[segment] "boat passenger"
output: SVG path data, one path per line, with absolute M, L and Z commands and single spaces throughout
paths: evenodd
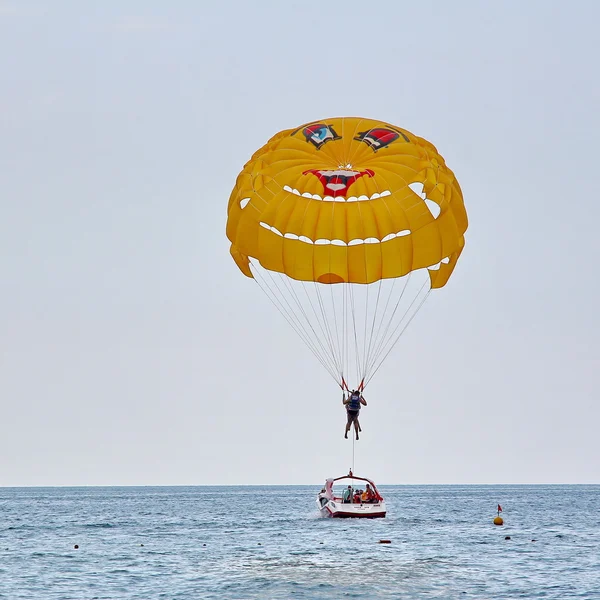
M 368 404 L 359 390 L 353 390 L 349 393 L 348 397 L 343 400 L 343 404 L 346 406 L 347 414 L 347 422 L 344 436 L 346 440 L 351 426 L 353 423 L 357 441 L 359 438 L 359 431 L 361 431 L 360 424 L 358 418 L 360 411 L 361 405 L 365 406 Z
M 342 499 L 343 503 L 350 503 L 352 502 L 353 492 L 351 485 L 348 485 L 347 489 L 345 490 L 344 490 Z
M 361 498 L 362 490 L 356 490 L 354 495 L 353 502 L 354 503 L 361 503 Z
M 377 497 L 374 491 L 371 487 L 369 483 L 366 483 L 366 488 L 361 497 L 363 503 L 374 503 L 377 501 Z

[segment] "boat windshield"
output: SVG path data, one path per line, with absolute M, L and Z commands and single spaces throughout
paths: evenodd
M 346 478 L 334 482 L 332 489 L 333 496 L 333 500 L 343 503 L 374 503 L 378 502 L 382 499 L 373 484 L 365 480 L 359 479 L 352 479 Z

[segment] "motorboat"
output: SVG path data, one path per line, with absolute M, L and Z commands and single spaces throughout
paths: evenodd
M 320 512 L 323 516 L 335 518 L 382 518 L 386 516 L 386 504 L 372 480 L 362 477 L 358 477 L 350 471 L 348 475 L 327 479 L 325 485 L 317 495 L 317 504 Z

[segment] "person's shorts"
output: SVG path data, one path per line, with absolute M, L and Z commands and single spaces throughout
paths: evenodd
M 348 410 L 347 413 L 348 423 L 352 423 L 359 415 L 359 411 Z

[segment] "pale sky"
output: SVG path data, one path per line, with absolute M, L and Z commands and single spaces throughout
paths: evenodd
M 0 485 L 320 484 L 325 478 L 346 473 L 352 459 L 352 442 L 342 439 L 345 420 L 339 389 L 253 282 L 242 275 L 231 258 L 225 231 L 227 199 L 244 162 L 276 131 L 327 117 L 356 115 L 390 122 L 434 142 L 461 183 L 470 222 L 464 251 L 448 285 L 432 295 L 367 390 L 355 471 L 383 483 L 600 483 L 600 375 L 598 145 L 600 137 L 599 4 L 593 1 L 333 2 L 71 1 L 0 0 Z

